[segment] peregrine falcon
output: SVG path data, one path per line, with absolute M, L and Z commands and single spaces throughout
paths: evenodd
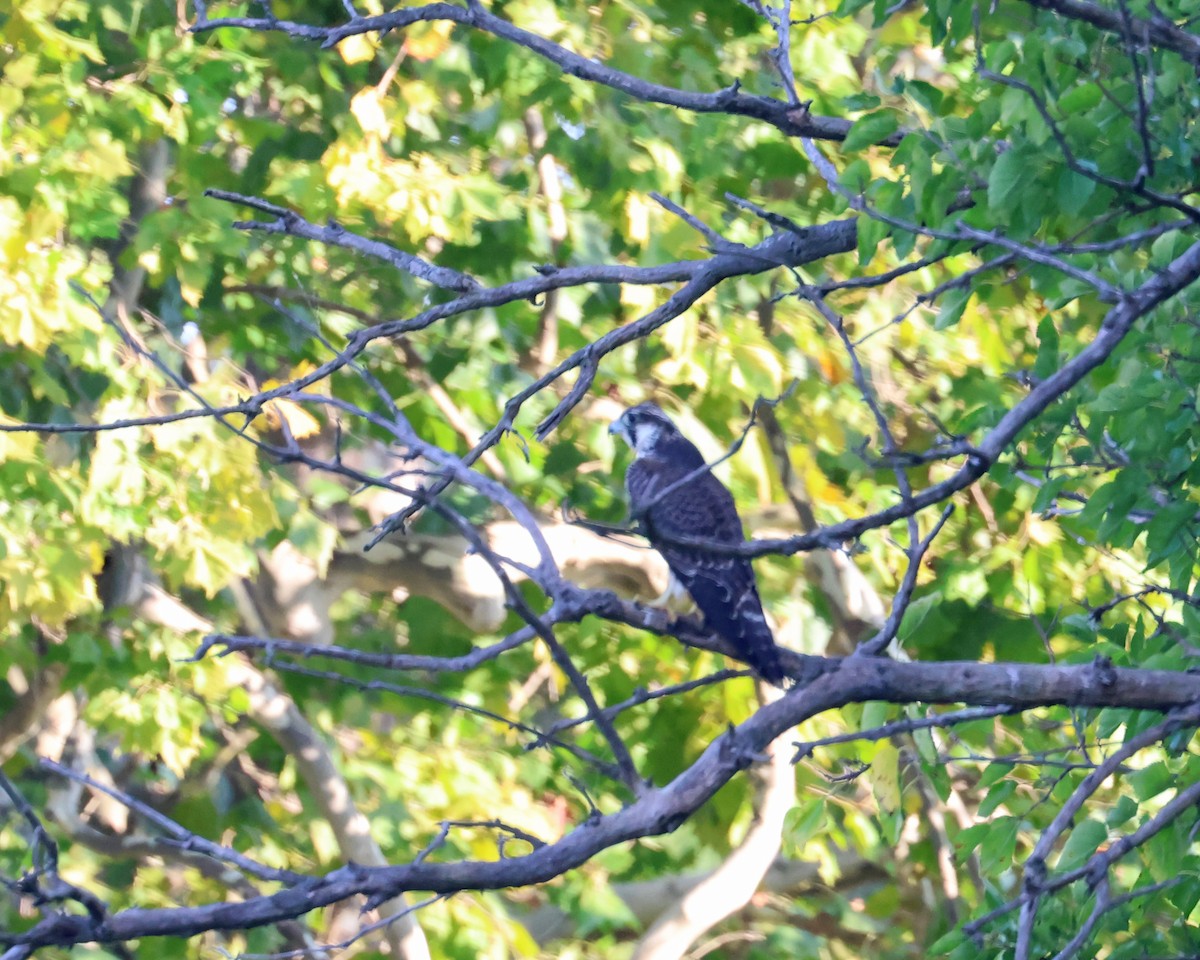
M 625 477 L 632 515 L 642 523 L 649 542 L 666 560 L 672 575 L 695 601 L 709 627 L 732 645 L 764 679 L 779 686 L 785 676 L 779 652 L 763 612 L 753 570 L 748 558 L 714 553 L 669 541 L 692 538 L 738 544 L 746 539 L 731 493 L 707 469 L 673 489 L 667 489 L 706 465 L 697 447 L 684 437 L 670 419 L 654 404 L 644 403 L 626 410 L 609 428 L 610 433 L 620 434 L 636 455 Z

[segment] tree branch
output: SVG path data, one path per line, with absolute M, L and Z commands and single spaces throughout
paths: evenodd
M 501 888 L 544 882 L 582 864 L 600 851 L 624 841 L 671 832 L 779 735 L 808 718 L 848 703 L 873 700 L 1006 704 L 1024 708 L 1057 704 L 1081 706 L 1126 706 L 1161 711 L 1200 700 L 1200 677 L 1167 671 L 1118 669 L 1102 664 L 1070 667 L 972 663 L 899 663 L 879 658 L 851 658 L 830 662 L 830 668 L 804 686 L 798 686 L 710 744 L 697 761 L 665 787 L 646 790 L 634 802 L 616 813 L 590 818 L 560 840 L 522 856 L 492 862 L 414 863 L 403 866 L 369 867 L 353 864 L 273 894 L 237 903 L 219 903 L 190 907 L 125 910 L 102 921 L 80 916 L 54 916 L 19 934 L 0 933 L 0 944 L 39 946 L 122 941 L 152 936 L 190 936 L 204 931 L 247 928 L 289 919 L 355 895 L 366 895 L 371 907 L 412 889 L 440 893 Z M 1163 817 L 1179 816 L 1179 806 L 1195 803 L 1200 787 L 1193 787 L 1171 802 L 1153 822 L 1112 848 L 1110 861 L 1164 826 Z M 1083 875 L 1083 868 L 1063 878 L 1064 884 Z
M 1132 32 L 1156 46 L 1176 52 L 1200 71 L 1200 38 L 1180 28 L 1163 15 L 1157 14 L 1150 19 L 1131 18 Z M 1069 19 L 1085 22 L 1103 31 L 1121 37 L 1127 34 L 1121 13 L 1084 0 L 1024 0 L 1031 6 L 1056 13 Z
M 487 11 L 480 3 L 460 7 L 445 3 L 431 3 L 426 5 L 369 17 L 357 17 L 338 27 L 321 27 L 270 18 L 233 17 L 208 19 L 202 12 L 191 31 L 197 33 L 230 27 L 262 32 L 277 31 L 298 38 L 317 41 L 327 49 L 352 36 L 400 30 L 419 22 L 448 21 L 472 27 L 523 47 L 559 67 L 566 74 L 610 88 L 634 98 L 699 113 L 713 113 L 746 117 L 766 122 L 790 137 L 801 136 L 841 141 L 851 129 L 850 120 L 812 115 L 783 100 L 741 93 L 738 82 L 715 93 L 696 93 L 649 82 L 612 68 L 523 29 Z M 903 135 L 896 132 L 881 142 L 895 147 Z
M 748 903 L 780 851 L 785 818 L 796 802 L 796 775 L 781 736 L 767 748 L 769 760 L 754 769 L 756 785 L 755 817 L 745 836 L 715 871 L 690 890 L 658 918 L 637 944 L 632 960 L 679 960 L 697 939 Z M 778 697 L 777 691 L 760 683 L 759 690 L 766 697 Z

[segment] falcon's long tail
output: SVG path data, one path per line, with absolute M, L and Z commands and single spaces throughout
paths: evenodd
M 758 674 L 770 683 L 781 687 L 786 676 L 780 650 L 775 641 L 762 609 L 761 601 L 756 590 L 752 588 L 738 596 L 732 605 L 725 604 L 717 605 L 715 609 L 708 609 L 696 598 L 708 625 L 737 649 Z

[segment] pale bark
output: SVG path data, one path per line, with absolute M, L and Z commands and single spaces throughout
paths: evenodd
M 231 680 L 245 688 L 249 695 L 249 715 L 266 729 L 294 759 L 320 814 L 331 825 L 344 860 L 366 866 L 384 866 L 388 861 L 370 833 L 370 823 L 353 802 L 348 786 L 338 770 L 328 745 L 317 730 L 307 721 L 293 700 L 247 659 L 239 655 L 229 658 L 227 666 Z M 210 623 L 156 585 L 146 584 L 144 599 L 135 608 L 143 618 L 182 633 L 204 633 L 213 629 Z M 392 955 L 403 960 L 430 960 L 428 944 L 414 914 L 405 914 L 384 929 Z M 403 911 L 408 901 L 401 893 L 378 906 L 380 917 Z
M 432 598 L 475 632 L 487 633 L 499 630 L 508 613 L 503 586 L 487 560 L 470 550 L 468 542 L 461 536 L 413 534 L 391 537 L 365 552 L 362 548 L 372 535 L 369 531 L 346 534 L 323 575 L 314 562 L 284 542 L 262 561 L 262 576 L 250 588 L 254 605 L 268 635 L 325 645 L 333 642 L 334 632 L 329 607 L 348 590 L 391 593 L 400 601 L 411 594 Z M 668 581 L 666 565 L 658 553 L 609 538 L 602 538 L 577 525 L 548 521 L 540 528 L 564 576 L 583 587 L 611 589 L 625 596 L 652 597 L 662 592 Z M 524 564 L 536 565 L 536 549 L 527 531 L 516 521 L 499 521 L 482 528 L 486 541 L 496 554 Z M 524 576 L 514 569 L 512 579 L 518 583 Z
M 699 937 L 745 906 L 758 888 L 780 851 L 784 819 L 796 800 L 795 771 L 791 761 L 792 751 L 785 733 L 766 748 L 768 761 L 755 768 L 753 779 L 756 788 L 755 819 L 742 841 L 729 855 L 720 867 L 690 890 L 656 920 L 634 949 L 633 960 L 679 960 Z M 783 692 L 760 684 L 766 703 L 778 699 Z
M 790 897 L 808 894 L 819 896 L 821 890 L 836 890 L 844 895 L 861 893 L 888 881 L 888 873 L 878 865 L 848 851 L 835 851 L 836 879 L 830 888 L 823 881 L 820 863 L 778 858 L 771 864 L 759 886 L 759 891 Z M 708 879 L 715 870 L 666 875 L 650 880 L 612 884 L 612 891 L 621 901 L 639 927 L 647 927 L 666 911 L 673 907 L 695 887 Z M 524 928 L 541 944 L 578 935 L 576 918 L 560 907 L 546 903 L 518 917 Z
M 60 696 L 62 679 L 66 676 L 67 665 L 63 663 L 43 665 L 31 675 L 27 675 L 14 665 L 9 668 L 7 679 L 10 686 L 18 693 L 16 703 L 0 719 L 0 765 L 11 758 L 25 741 L 47 725 L 54 714 L 53 705 Z

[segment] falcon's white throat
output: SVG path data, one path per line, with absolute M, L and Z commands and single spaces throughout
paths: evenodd
M 610 432 L 616 432 L 626 441 L 638 458 L 648 456 L 654 449 L 663 430 L 663 425 L 647 419 L 635 419 L 630 417 L 627 412 L 615 421 L 610 428 Z
M 631 445 L 637 457 L 648 456 L 654 449 L 657 444 L 663 428 L 660 424 L 649 421 L 643 420 L 630 427 L 631 439 Z

